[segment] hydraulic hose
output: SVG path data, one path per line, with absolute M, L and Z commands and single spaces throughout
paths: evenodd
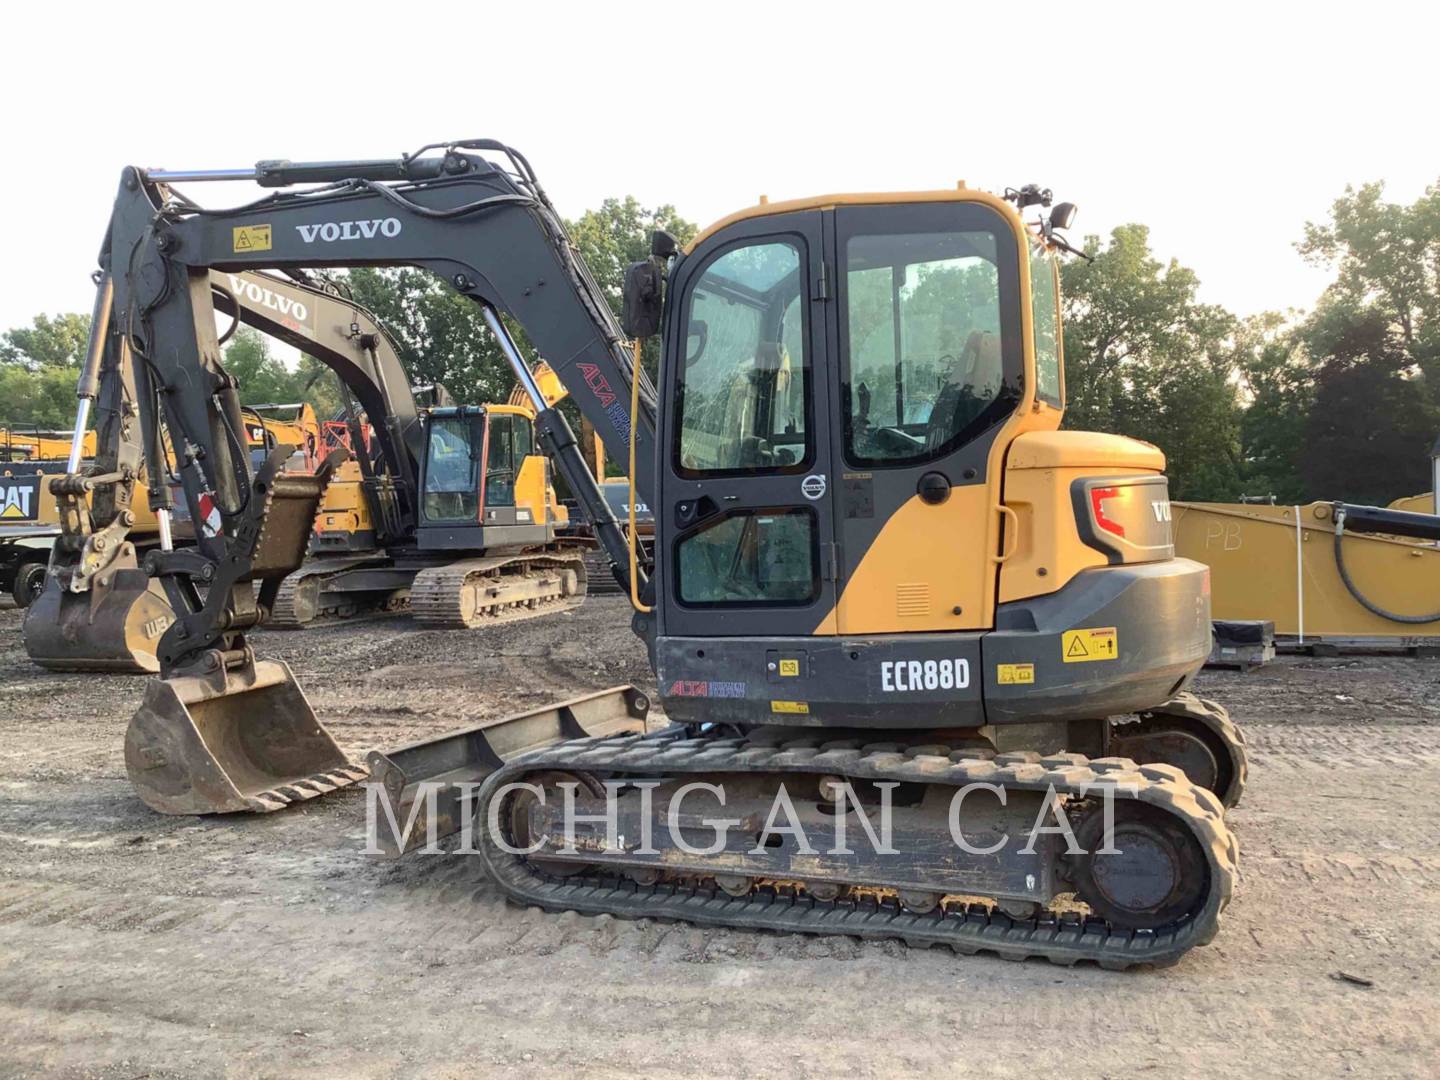
M 1334 533 L 1334 554 L 1337 570 L 1345 586 L 1354 599 L 1371 613 L 1390 621 L 1403 624 L 1423 624 L 1440 620 L 1440 611 L 1422 615 L 1405 615 L 1390 611 L 1374 603 L 1362 593 L 1351 577 L 1345 563 L 1343 551 L 1344 525 L 1346 512 L 1343 506 L 1337 506 L 1334 513 L 1335 526 Z

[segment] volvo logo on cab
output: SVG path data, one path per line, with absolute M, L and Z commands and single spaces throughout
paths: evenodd
M 969 672 L 968 659 L 956 659 L 883 661 L 880 666 L 882 692 L 907 692 L 942 689 L 963 689 L 969 686 Z

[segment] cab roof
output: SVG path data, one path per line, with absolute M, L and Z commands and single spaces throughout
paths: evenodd
M 723 217 L 698 233 L 686 248 L 687 253 L 720 231 L 738 222 L 766 216 L 808 210 L 823 210 L 846 206 L 939 202 L 974 202 L 988 205 L 1002 214 L 1018 229 L 1024 229 L 1019 215 L 1009 203 L 992 193 L 966 187 L 962 180 L 954 189 L 889 192 L 836 193 L 772 202 L 763 195 L 759 203 Z

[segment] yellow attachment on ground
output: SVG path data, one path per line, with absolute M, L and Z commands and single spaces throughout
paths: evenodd
M 1346 589 L 1335 563 L 1333 508 L 1327 501 L 1295 506 L 1176 502 L 1171 505 L 1176 554 L 1211 566 L 1212 614 L 1216 620 L 1272 620 L 1277 634 L 1340 638 L 1403 638 L 1440 636 L 1440 621 L 1417 624 L 1396 623 L 1366 610 Z M 1421 541 L 1346 533 L 1343 541 L 1346 566 L 1355 585 L 1373 603 L 1400 615 L 1424 614 L 1440 606 L 1440 550 Z

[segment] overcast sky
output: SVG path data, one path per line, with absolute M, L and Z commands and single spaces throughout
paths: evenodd
M 562 213 L 572 216 L 614 194 L 672 204 L 701 225 L 768 194 L 773 200 L 832 191 L 950 187 L 959 179 L 994 190 L 1035 180 L 1081 207 L 1075 233 L 1103 233 L 1128 220 L 1149 224 L 1155 249 L 1198 272 L 1203 298 L 1242 313 L 1311 306 L 1328 277 L 1304 264 L 1293 248 L 1307 219 L 1320 219 L 1346 184 L 1382 178 L 1392 199 L 1410 202 L 1440 175 L 1434 106 L 1439 5 L 1210 3 L 1113 5 L 816 4 L 709 2 L 488 5 L 484 3 L 193 3 L 178 5 L 12 4 L 4 12 L 6 55 L 0 70 L 4 241 L 0 328 L 27 323 L 37 313 L 89 309 L 93 266 L 121 166 L 244 167 L 262 158 L 392 157 L 435 139 L 499 137 L 526 152 Z M 244 202 L 253 189 L 234 184 L 191 186 L 190 194 L 214 206 Z

